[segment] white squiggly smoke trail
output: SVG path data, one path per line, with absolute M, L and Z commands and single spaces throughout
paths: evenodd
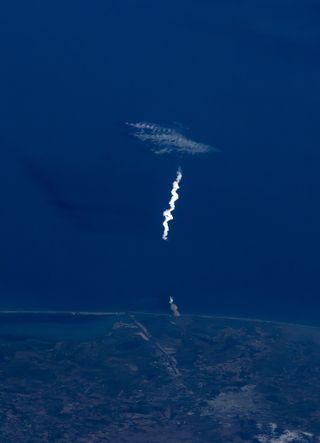
M 169 202 L 169 209 L 165 210 L 163 213 L 164 218 L 163 225 L 164 229 L 162 237 L 164 241 L 168 239 L 169 227 L 169 221 L 173 220 L 172 212 L 174 211 L 175 207 L 175 203 L 179 198 L 179 196 L 177 192 L 180 187 L 179 184 L 182 178 L 182 171 L 180 167 L 179 167 L 175 181 L 173 182 L 173 186 L 171 192 L 171 198 Z

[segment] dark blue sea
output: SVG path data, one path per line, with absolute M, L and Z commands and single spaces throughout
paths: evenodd
M 320 3 L 314 0 L 127 0 L 65 1 L 11 0 L 0 5 L 0 198 L 0 309 L 132 310 L 160 312 L 168 311 L 168 297 L 173 296 L 182 312 L 254 317 L 304 323 L 320 324 L 320 28 Z M 143 121 L 181 128 L 192 140 L 213 146 L 219 151 L 201 155 L 154 154 L 150 146 L 132 135 L 125 123 Z M 167 208 L 172 182 L 179 164 L 183 171 L 180 194 L 167 243 L 162 240 L 162 211 Z

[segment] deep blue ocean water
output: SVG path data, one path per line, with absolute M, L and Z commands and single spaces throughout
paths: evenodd
M 74 341 L 93 339 L 104 337 L 117 319 L 122 317 L 94 315 L 95 316 L 64 314 L 60 313 L 52 314 L 29 314 L 20 313 L 18 314 L 0 314 L 0 339 L 10 341 L 16 341 L 32 339 L 49 340 L 76 340 Z
M 319 122 L 320 88 L 320 3 L 314 0 L 270 0 L 266 1 L 200 0 L 34 1 L 11 0 L 0 5 L 0 135 L 1 139 L 0 184 L 1 202 L 0 231 L 0 308 L 21 309 L 130 309 L 159 312 L 168 309 L 168 296 L 173 295 L 182 312 L 196 312 L 315 323 L 319 324 L 320 300 L 320 143 Z M 196 156 L 157 156 L 144 144 L 130 135 L 124 123 L 128 122 L 150 121 L 166 125 L 179 124 L 191 138 L 218 148 L 222 152 Z M 162 212 L 167 207 L 171 187 L 178 165 L 182 165 L 184 176 L 168 243 L 162 240 Z

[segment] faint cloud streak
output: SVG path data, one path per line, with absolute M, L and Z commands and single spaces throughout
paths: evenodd
M 140 141 L 150 143 L 155 153 L 160 155 L 173 153 L 188 154 L 193 154 L 191 155 L 206 153 L 213 151 L 219 151 L 208 144 L 197 142 L 185 136 L 181 130 L 153 123 L 143 122 L 132 123 L 128 122 L 126 124 L 135 130 L 131 134 L 140 140 Z

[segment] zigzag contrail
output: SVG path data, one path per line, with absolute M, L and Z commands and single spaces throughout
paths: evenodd
M 182 171 L 180 167 L 178 169 L 176 178 L 174 182 L 173 181 L 173 186 L 171 192 L 171 198 L 169 202 L 169 209 L 165 210 L 163 213 L 164 218 L 163 225 L 164 229 L 162 237 L 164 241 L 168 239 L 169 227 L 169 221 L 173 220 L 172 212 L 174 211 L 175 207 L 175 203 L 179 198 L 177 191 L 180 187 L 179 188 L 179 184 L 182 178 Z

